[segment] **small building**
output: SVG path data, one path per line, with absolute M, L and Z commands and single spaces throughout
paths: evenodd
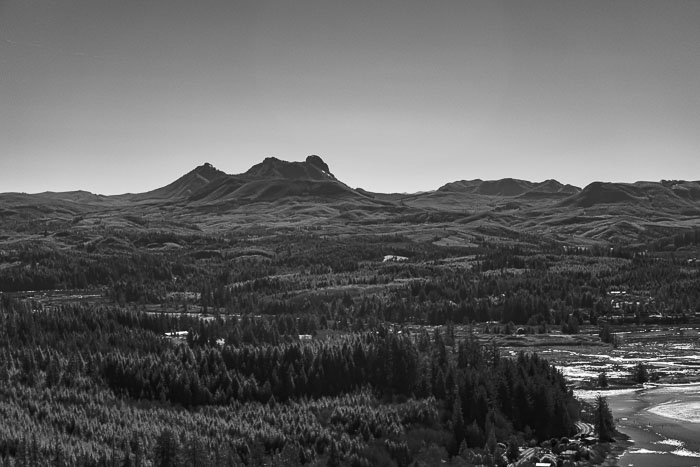
M 403 262 L 408 261 L 408 257 L 395 255 L 385 255 L 383 259 L 383 262 Z
M 175 338 L 186 338 L 188 334 L 188 331 L 175 331 L 171 332 L 167 332 L 165 333 L 166 337 Z

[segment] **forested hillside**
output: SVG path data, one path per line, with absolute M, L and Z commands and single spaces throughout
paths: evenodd
M 385 326 L 363 332 L 338 334 L 315 340 L 300 340 L 296 317 L 286 315 L 252 318 L 221 317 L 205 324 L 197 317 L 153 314 L 119 308 L 66 305 L 47 311 L 32 309 L 30 303 L 4 299 L 0 315 L 1 340 L 0 362 L 2 429 L 0 436 L 0 459 L 11 465 L 240 465 L 331 463 L 342 458 L 349 465 L 407 465 L 416 460 L 459 455 L 498 459 L 504 454 L 497 442 L 515 444 L 532 438 L 541 440 L 571 434 L 578 407 L 559 372 L 538 356 L 521 354 L 515 359 L 500 358 L 497 348 L 482 348 L 475 338 L 459 341 L 437 330 L 433 333 L 390 329 Z M 183 339 L 164 338 L 166 331 L 190 329 Z M 212 327 L 225 337 L 204 336 Z M 315 327 L 307 330 L 315 334 L 323 330 Z

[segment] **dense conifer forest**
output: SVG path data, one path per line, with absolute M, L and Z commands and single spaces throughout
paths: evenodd
M 2 427 L 0 456 L 7 464 L 22 465 L 257 465 L 267 462 L 289 465 L 343 459 L 353 465 L 407 465 L 422 456 L 430 456 L 429 447 L 442 455 L 454 456 L 472 447 L 482 456 L 502 455 L 498 443 L 508 443 L 513 438 L 542 440 L 571 434 L 578 407 L 559 371 L 535 355 L 520 354 L 514 359 L 501 358 L 496 348 L 483 348 L 474 338 L 457 342 L 442 331 L 413 333 L 378 325 L 376 330 L 330 336 L 321 340 L 300 340 L 295 316 L 285 315 L 249 319 L 223 318 L 208 322 L 186 315 L 151 314 L 115 307 L 66 305 L 47 311 L 31 309 L 26 302 L 3 301 L 0 363 Z M 190 329 L 183 339 L 165 339 L 163 334 L 174 329 Z

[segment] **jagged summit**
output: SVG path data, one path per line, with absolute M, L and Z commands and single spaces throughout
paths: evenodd
M 224 172 L 219 170 L 209 163 L 205 161 L 205 163 L 197 167 L 189 173 L 194 173 L 207 179 L 214 178 L 225 174 Z
M 365 196 L 336 179 L 325 162 L 318 155 L 310 155 L 302 162 L 289 162 L 273 157 L 268 157 L 242 174 L 222 176 L 189 195 L 189 200 L 201 203 L 220 203 L 227 202 L 236 203 L 271 202 L 294 198 L 313 199 L 324 201 L 344 199 L 365 199 Z
M 267 157 L 262 162 L 251 167 L 244 175 L 251 176 L 258 178 L 273 179 L 306 180 L 337 180 L 330 172 L 327 164 L 318 156 L 310 156 L 303 162 L 290 162 L 281 160 L 275 157 Z
M 307 157 L 305 162 L 314 166 L 320 169 L 328 174 L 332 176 L 328 165 L 319 156 L 315 155 L 311 155 Z

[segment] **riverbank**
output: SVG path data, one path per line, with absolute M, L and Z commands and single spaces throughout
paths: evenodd
M 653 467 L 661 465 L 671 465 L 679 467 L 687 467 L 700 466 L 700 416 L 695 410 L 700 402 L 700 383 L 687 385 L 649 385 L 637 390 L 612 393 L 607 395 L 601 392 L 607 399 L 615 419 L 617 430 L 629 437 L 629 442 L 622 441 L 613 452 L 606 465 Z

